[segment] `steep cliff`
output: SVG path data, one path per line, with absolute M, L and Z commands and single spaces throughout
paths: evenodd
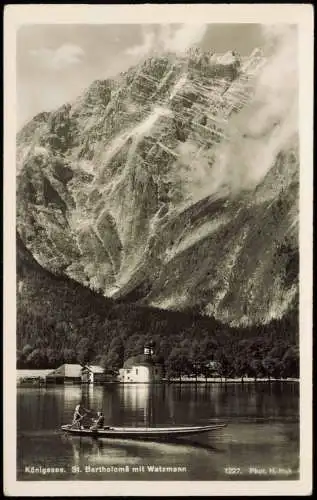
M 76 100 L 53 112 L 39 114 L 19 132 L 17 139 L 17 215 L 18 231 L 25 245 L 43 267 L 55 273 L 67 276 L 114 299 L 167 309 L 184 310 L 194 308 L 221 321 L 236 324 L 264 323 L 282 316 L 296 305 L 298 293 L 298 197 L 299 184 L 298 141 L 294 108 L 279 94 L 280 88 L 267 88 L 265 78 L 271 63 L 256 49 L 247 59 L 233 53 L 220 55 L 194 50 L 183 57 L 167 54 L 150 58 L 112 80 L 96 81 Z

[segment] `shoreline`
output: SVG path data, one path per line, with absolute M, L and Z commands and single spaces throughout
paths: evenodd
M 213 378 L 207 378 L 207 380 L 203 379 L 198 379 L 198 380 L 190 378 L 190 379 L 185 378 L 181 380 L 177 379 L 165 380 L 162 382 L 171 383 L 247 383 L 270 382 L 298 382 L 301 380 L 297 378 L 246 378 L 240 379 L 242 378 L 225 378 L 215 377 Z
M 253 383 L 294 382 L 300 383 L 300 379 L 294 377 L 284 378 L 273 378 L 263 377 L 259 378 L 247 377 L 232 377 L 228 378 L 220 377 L 209 377 L 206 379 L 202 377 L 184 377 L 180 380 L 179 378 L 163 379 L 159 381 L 145 382 L 121 382 L 117 380 L 109 380 L 103 383 L 87 384 L 88 383 L 66 381 L 61 384 L 47 383 L 45 379 L 45 370 L 38 370 L 37 374 L 35 369 L 31 376 L 30 372 L 27 376 L 21 373 L 17 369 L 17 374 L 16 383 L 17 387 L 42 387 L 71 386 L 75 385 L 86 386 L 101 386 L 110 384 L 127 385 L 139 385 L 150 384 L 154 385 L 165 384 L 176 384 L 180 385 L 189 384 L 194 385 L 225 384 L 232 384 L 236 383 L 243 384 Z

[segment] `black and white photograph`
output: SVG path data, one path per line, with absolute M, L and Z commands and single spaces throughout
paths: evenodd
M 69 6 L 40 6 L 8 10 L 5 28 L 5 107 L 7 147 L 5 170 L 5 241 L 12 245 L 5 252 L 5 335 L 7 416 L 4 421 L 14 441 L 7 443 L 11 491 L 36 495 L 51 491 L 87 496 L 95 487 L 100 495 L 126 494 L 172 495 L 178 483 L 178 494 L 215 494 L 219 492 L 264 491 L 310 492 L 311 482 L 311 411 L 309 394 L 311 381 L 311 270 L 312 96 L 312 11 L 309 6 L 262 5 L 243 15 L 246 6 L 167 6 L 77 6 L 77 12 Z M 153 16 L 144 17 L 151 8 Z

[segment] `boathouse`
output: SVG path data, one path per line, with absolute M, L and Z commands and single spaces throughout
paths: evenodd
M 95 384 L 102 383 L 106 381 L 106 376 L 104 370 L 101 366 L 95 365 L 87 365 L 82 368 L 81 375 L 81 379 L 82 383 L 86 383 Z
M 52 371 L 46 376 L 46 383 L 65 384 L 69 383 L 72 384 L 81 383 L 82 377 L 82 365 L 78 364 L 64 364 Z
M 151 345 L 149 346 L 145 346 L 143 354 L 136 355 L 129 358 L 125 361 L 123 367 L 119 371 L 118 381 L 126 383 L 148 383 L 161 381 L 163 376 L 163 364 L 156 362 L 153 358 L 154 351 Z

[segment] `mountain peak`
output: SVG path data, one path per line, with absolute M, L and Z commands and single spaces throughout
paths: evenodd
M 272 116 L 272 93 L 266 97 L 258 77 L 267 62 L 258 48 L 246 59 L 233 51 L 219 54 L 194 48 L 181 56 L 170 53 L 153 55 L 115 78 L 94 81 L 79 98 L 51 113 L 38 115 L 18 135 L 18 229 L 22 239 L 43 266 L 114 298 L 172 309 L 196 308 L 225 322 L 266 322 L 275 317 L 282 317 L 295 299 L 297 287 L 296 256 L 298 249 L 297 231 L 298 163 L 296 147 L 290 154 L 288 142 L 290 120 L 281 107 L 279 116 Z M 39 148 L 44 148 L 45 155 L 38 155 Z

